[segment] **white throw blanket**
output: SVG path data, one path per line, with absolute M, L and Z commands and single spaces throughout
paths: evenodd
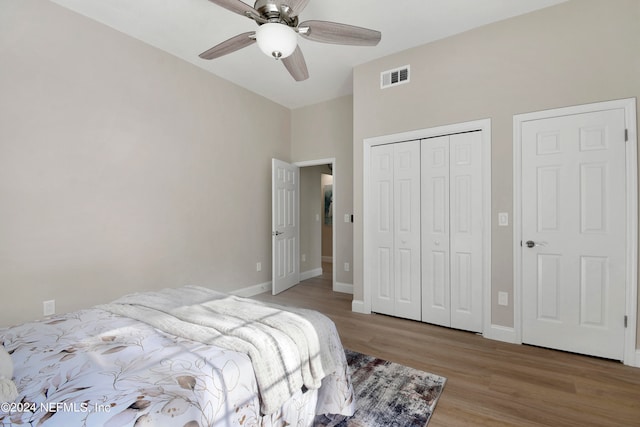
M 322 314 L 308 310 L 295 309 L 301 315 L 265 304 L 256 301 L 223 294 L 202 287 L 188 286 L 182 288 L 128 295 L 108 304 L 96 307 L 121 315 L 137 319 L 163 331 L 177 336 L 247 354 L 252 361 L 261 398 L 261 409 L 264 414 L 270 414 L 278 410 L 286 400 L 303 386 L 314 390 L 320 387 L 322 378 L 333 372 L 338 364 L 329 349 L 335 345 L 327 345 L 325 340 L 331 338 L 331 328 L 336 328 L 332 321 Z

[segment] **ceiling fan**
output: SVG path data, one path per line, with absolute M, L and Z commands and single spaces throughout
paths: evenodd
M 309 40 L 325 43 L 362 46 L 376 46 L 381 39 L 381 32 L 373 30 L 334 22 L 313 20 L 298 23 L 298 16 L 307 5 L 310 0 L 257 0 L 253 8 L 240 0 L 208 0 L 233 12 L 247 17 L 255 21 L 259 26 L 257 30 L 240 34 L 225 41 L 200 54 L 199 57 L 209 60 L 217 58 L 236 51 L 257 42 L 261 50 L 266 54 L 282 62 L 287 70 L 296 81 L 302 81 L 307 79 L 309 75 L 304 57 L 300 48 L 297 44 L 297 36 L 299 35 Z

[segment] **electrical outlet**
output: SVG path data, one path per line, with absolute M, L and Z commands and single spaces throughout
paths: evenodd
M 509 214 L 505 212 L 502 212 L 498 213 L 498 225 L 501 226 L 508 226 L 509 224 Z
M 46 316 L 54 315 L 55 313 L 55 300 L 46 300 L 48 301 L 43 301 L 43 315 Z
M 302 262 L 306 262 L 306 254 L 302 254 L 301 256 L 301 260 Z
M 349 272 L 350 270 L 350 264 L 347 262 L 345 262 L 344 265 L 344 270 L 345 272 Z
M 351 222 L 351 215 L 349 214 L 344 214 L 344 222 L 347 223 Z
M 259 272 L 263 269 L 262 268 L 261 262 L 257 262 L 256 265 L 256 271 Z
M 503 306 L 508 306 L 508 300 L 509 296 L 508 292 L 504 292 L 500 291 L 502 292 L 498 292 L 498 305 Z

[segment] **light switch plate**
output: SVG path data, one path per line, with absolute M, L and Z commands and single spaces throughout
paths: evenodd
M 498 292 L 498 305 L 503 306 L 508 306 L 508 296 L 509 296 L 508 292 L 504 292 L 500 291 L 502 292 Z

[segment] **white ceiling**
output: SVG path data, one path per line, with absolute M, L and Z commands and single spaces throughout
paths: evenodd
M 323 44 L 299 38 L 299 45 L 304 53 L 310 75 L 308 80 L 296 83 L 281 64 L 261 53 L 256 44 L 218 59 L 207 61 L 197 57 L 200 53 L 221 42 L 240 33 L 255 30 L 255 21 L 233 13 L 206 0 L 50 0 L 165 51 L 289 108 L 301 107 L 352 93 L 352 71 L 355 66 L 397 52 L 466 31 L 470 29 L 560 3 L 567 0 L 407 0 L 384 1 L 372 0 L 312 0 L 300 16 L 300 22 L 311 19 L 334 21 L 382 31 L 382 40 L 377 47 L 358 47 Z

